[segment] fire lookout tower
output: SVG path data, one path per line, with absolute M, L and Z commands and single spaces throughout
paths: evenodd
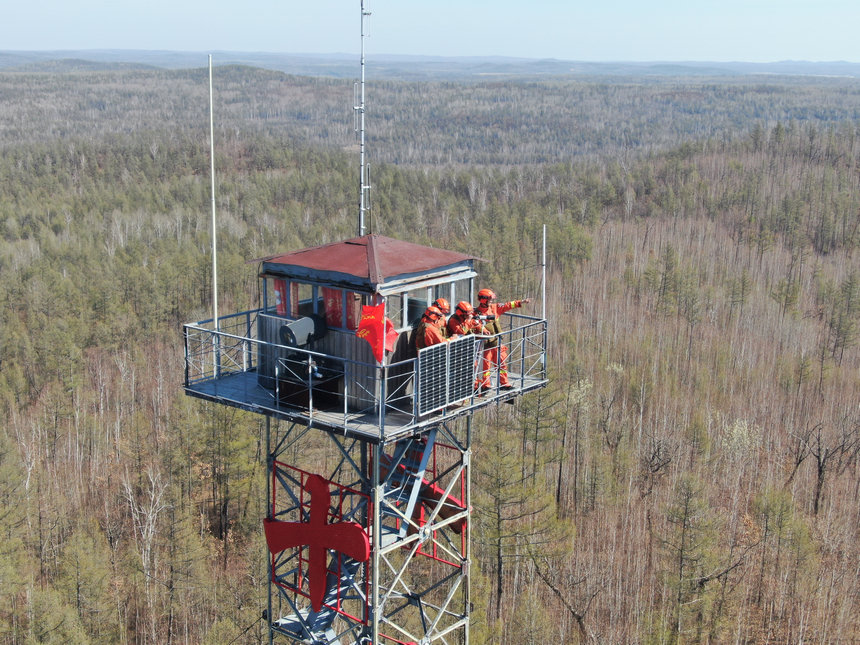
M 362 74 L 357 106 L 361 156 L 358 237 L 259 260 L 260 307 L 225 316 L 203 321 L 185 325 L 185 394 L 261 414 L 266 420 L 267 478 L 265 532 L 269 555 L 267 620 L 270 644 L 277 637 L 309 645 L 419 645 L 469 643 L 472 414 L 478 410 L 546 386 L 546 318 L 509 312 L 496 336 L 467 335 L 416 351 L 412 331 L 430 303 L 443 296 L 451 303 L 474 302 L 477 275 L 473 256 L 364 233 L 367 185 L 364 163 L 364 19 L 369 15 L 362 0 Z M 484 344 L 507 348 L 508 383 L 495 378 L 486 389 Z
M 266 415 L 268 469 L 266 538 L 270 553 L 268 625 L 271 635 L 306 644 L 468 643 L 470 543 L 470 463 L 473 412 L 546 385 L 546 319 L 510 312 L 498 342 L 508 347 L 509 388 L 475 389 L 485 337 L 470 335 L 415 351 L 411 328 L 434 299 L 474 301 L 477 258 L 372 234 L 260 260 L 261 306 L 257 309 L 185 325 L 185 391 L 188 395 Z M 311 437 L 338 456 L 325 466 L 310 448 Z

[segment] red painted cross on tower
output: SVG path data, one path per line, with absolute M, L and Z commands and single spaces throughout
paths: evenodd
M 273 555 L 286 549 L 305 546 L 309 547 L 309 557 L 308 574 L 311 604 L 314 611 L 320 611 L 326 590 L 326 556 L 329 549 L 340 552 L 357 561 L 362 562 L 369 560 L 370 549 L 368 536 L 360 524 L 353 522 L 327 523 L 330 497 L 328 481 L 319 475 L 309 475 L 305 487 L 311 496 L 309 522 L 285 522 L 268 518 L 264 519 L 264 529 L 269 550 Z

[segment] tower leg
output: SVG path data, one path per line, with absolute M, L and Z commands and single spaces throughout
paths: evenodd
M 373 448 L 372 471 L 370 479 L 373 491 L 373 511 L 372 526 L 378 530 L 373 530 L 372 541 L 371 570 L 371 643 L 379 643 L 379 611 L 380 607 L 379 590 L 381 531 L 377 529 L 381 528 L 381 510 L 384 494 L 380 474 L 380 469 L 382 457 L 382 444 L 375 444 Z
M 266 618 L 268 629 L 268 639 L 269 645 L 273 645 L 274 633 L 272 626 L 272 581 L 273 577 L 272 562 L 268 552 L 265 553 L 267 573 L 267 603 Z M 268 508 L 272 498 L 271 483 L 271 476 L 273 464 L 271 454 L 271 416 L 266 414 L 266 454 L 267 465 L 266 474 L 266 504 Z M 272 510 L 267 510 L 267 518 Z

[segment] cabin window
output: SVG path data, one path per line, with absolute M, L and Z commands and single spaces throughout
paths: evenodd
M 415 290 L 409 291 L 403 294 L 403 303 L 402 308 L 405 312 L 403 323 L 403 327 L 413 327 L 419 323 L 422 316 L 431 302 L 429 298 L 431 294 L 429 289 L 425 288 L 420 288 Z
M 449 300 L 452 312 L 453 313 L 458 302 L 463 301 L 470 302 L 471 304 L 471 279 L 463 279 L 443 286 L 449 290 L 450 295 L 445 297 Z
M 434 286 L 430 289 L 431 293 L 431 303 L 442 297 L 449 302 L 450 310 L 447 316 L 454 312 L 456 302 L 454 294 L 452 290 L 452 284 L 448 283 Z
M 281 278 L 274 278 L 266 283 L 271 285 L 271 295 L 267 291 L 265 309 L 267 313 L 271 313 L 273 309 L 278 316 L 289 317 L 294 318 L 298 316 L 298 310 L 300 295 L 299 286 L 297 283 Z
M 296 298 L 291 300 L 290 317 L 296 318 L 310 316 L 317 312 L 314 303 L 314 298 L 316 289 L 310 284 L 294 282 L 291 295 L 295 292 Z
M 266 312 L 292 319 L 314 315 L 318 315 L 324 317 L 329 328 L 356 330 L 360 321 L 363 298 L 362 294 L 356 292 L 333 287 L 318 286 L 282 278 L 268 278 L 266 284 Z
M 328 287 L 322 287 L 321 291 L 324 304 L 324 308 L 322 314 L 325 318 L 326 324 L 329 328 L 341 328 L 345 327 L 344 318 L 345 313 L 344 308 L 344 292 L 340 289 Z
M 451 289 L 449 284 L 435 286 L 432 290 L 432 295 L 433 301 L 441 297 L 451 302 Z
M 385 300 L 386 304 L 386 315 L 393 325 L 395 329 L 402 329 L 408 326 L 408 323 L 404 323 L 403 308 L 403 294 L 388 295 Z
M 352 291 L 345 291 L 346 313 L 346 328 L 350 330 L 356 330 L 361 319 L 362 295 Z
M 318 313 L 325 316 L 327 327 L 352 330 L 356 330 L 361 317 L 361 295 L 355 292 L 331 287 L 319 287 L 322 298 L 322 308 Z
M 275 304 L 275 309 L 278 316 L 286 316 L 289 301 L 288 294 L 288 281 L 281 279 L 274 279 L 272 282 Z
M 448 300 L 452 311 L 460 300 L 470 301 L 472 284 L 470 279 L 465 279 L 454 282 L 420 288 L 386 297 L 386 313 L 389 319 L 393 322 L 396 329 L 401 330 L 415 327 L 420 321 L 427 307 L 440 297 Z

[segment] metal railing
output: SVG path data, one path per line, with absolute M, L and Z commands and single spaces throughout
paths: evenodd
M 185 381 L 186 387 L 193 383 L 231 374 L 251 371 L 256 369 L 256 356 L 252 349 L 252 344 L 256 339 L 256 317 L 260 310 L 251 310 L 219 318 L 217 332 L 213 319 L 184 325 L 185 347 Z
M 471 406 L 481 405 L 510 392 L 526 391 L 546 384 L 546 320 L 522 315 L 510 315 L 511 328 L 498 335 L 499 344 L 507 347 L 507 369 L 512 390 L 502 390 L 498 377 L 499 364 L 492 365 L 494 382 L 490 391 L 475 390 L 478 372 L 483 368 L 484 353 L 481 339 L 472 338 L 469 344 L 476 348 L 465 358 L 474 369 L 466 373 L 460 371 L 460 380 L 468 379 L 467 392 L 461 382 L 455 385 L 449 377 L 453 363 L 450 352 L 458 346 L 458 341 L 435 347 L 435 353 L 443 356 L 439 372 L 422 370 L 420 360 L 434 353 L 423 350 L 418 357 L 381 365 L 265 341 L 255 337 L 258 309 L 220 318 L 217 331 L 211 320 L 185 325 L 185 387 L 190 393 L 259 412 L 313 421 L 351 431 L 373 432 L 381 437 L 464 412 Z M 258 372 L 260 354 L 276 349 L 273 378 L 261 378 Z M 431 403 L 427 403 L 428 388 L 442 388 L 434 392 Z
M 509 314 L 511 321 L 511 329 L 499 334 L 499 345 L 504 345 L 508 347 L 507 370 L 512 375 L 512 381 L 519 381 L 521 386 L 525 385 L 526 380 L 534 379 L 545 381 L 547 377 L 546 357 L 547 337 L 547 324 L 546 320 L 520 314 Z M 496 365 L 495 370 L 500 366 Z

